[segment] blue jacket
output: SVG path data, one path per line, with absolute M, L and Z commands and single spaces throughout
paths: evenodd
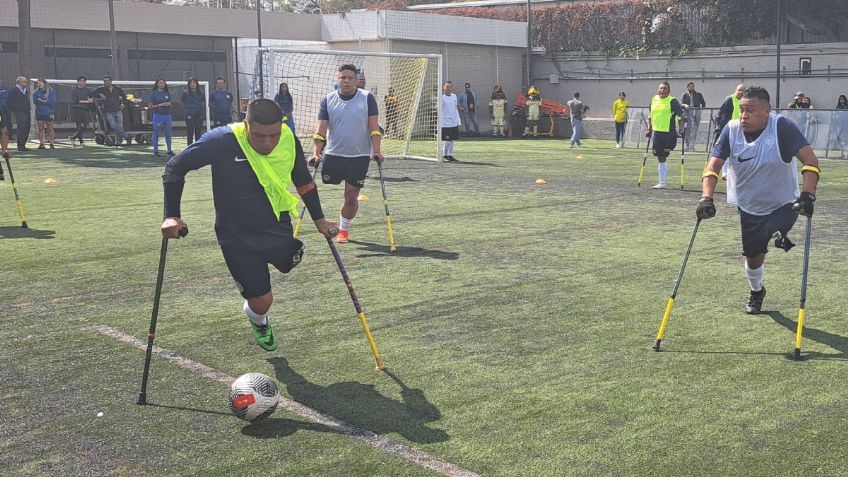
M 473 111 L 471 112 L 476 116 L 480 108 L 480 104 L 476 95 L 473 91 L 467 92 L 464 89 L 463 92 L 458 95 L 458 106 L 463 114 L 469 114 L 468 103 L 468 99 L 470 95 L 475 106 Z
M 231 111 L 233 99 L 233 95 L 231 92 L 226 90 L 222 91 L 216 89 L 210 93 L 210 106 L 212 119 L 219 118 L 229 120 L 231 117 Z
M 274 100 L 280 107 L 283 113 L 287 116 L 291 114 L 293 110 L 293 99 L 290 94 L 288 95 L 284 95 L 280 93 L 277 93 L 274 98 Z
M 185 109 L 185 114 L 189 116 L 194 115 L 204 116 L 205 110 L 204 106 L 205 102 L 205 96 L 199 91 L 191 93 L 187 90 L 184 90 L 181 96 L 181 101 L 184 105 Z
M 49 93 L 48 93 L 41 89 L 37 89 L 32 95 L 34 105 L 35 103 L 36 108 L 35 112 L 36 116 L 40 116 L 45 117 L 54 115 L 57 98 L 55 90 L 51 89 Z
M 172 101 L 171 94 L 168 90 L 165 91 L 153 90 L 150 95 L 149 100 L 149 104 L 158 104 Z M 171 115 L 171 106 L 162 106 L 154 109 L 154 114 L 159 115 Z

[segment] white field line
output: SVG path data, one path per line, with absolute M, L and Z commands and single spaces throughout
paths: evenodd
M 407 460 L 421 467 L 432 470 L 448 477 L 483 477 L 473 472 L 461 468 L 456 465 L 369 431 L 355 427 L 337 418 L 317 411 L 293 400 L 283 397 L 280 402 L 280 406 L 291 412 L 314 422 L 333 428 L 339 432 L 356 438 L 371 446 Z M 235 381 L 234 377 L 154 345 L 153 353 L 183 368 L 207 378 L 219 381 L 228 385 Z M 97 325 L 92 328 L 100 333 L 145 351 L 148 343 L 137 338 L 105 325 Z

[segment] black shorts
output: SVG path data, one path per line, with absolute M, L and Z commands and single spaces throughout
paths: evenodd
M 442 140 L 447 141 L 451 141 L 456 140 L 460 137 L 459 130 L 459 125 L 454 127 L 442 127 L 441 132 L 442 130 Z
M 36 115 L 36 120 L 38 121 L 53 122 L 54 120 L 54 115 L 46 115 L 48 116 L 40 115 Z
M 749 214 L 739 209 L 743 251 L 744 257 L 754 257 L 768 252 L 768 246 L 775 232 L 780 231 L 784 238 L 797 220 L 798 214 L 793 208 L 793 203 L 788 203 L 767 215 L 761 216 Z
M 667 157 L 676 146 L 677 142 L 677 136 L 676 132 L 664 132 L 654 131 L 653 136 L 653 154 L 656 156 L 663 156 Z
M 88 109 L 72 108 L 71 111 L 72 118 L 74 122 L 87 125 L 91 122 L 91 117 Z
M 371 158 L 369 156 L 349 157 L 344 157 L 325 154 L 322 169 L 322 180 L 324 184 L 339 184 L 344 181 L 358 188 L 362 188 L 366 178 Z
M 222 252 L 228 268 L 242 296 L 246 299 L 259 297 L 270 292 L 271 288 L 270 274 L 268 264 L 272 265 L 282 273 L 286 273 L 299 264 L 304 250 L 303 242 L 291 237 L 286 240 L 282 241 L 278 247 L 263 251 L 246 250 L 236 246 L 222 246 Z

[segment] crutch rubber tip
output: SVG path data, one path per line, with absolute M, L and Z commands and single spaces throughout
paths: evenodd
M 137 402 L 138 405 L 146 405 L 147 403 L 145 394 L 140 394 L 140 395 Z
M 21 227 L 22 228 L 26 228 L 24 229 L 28 228 L 28 226 L 26 222 L 22 222 Z
M 376 362 L 376 370 L 382 371 L 385 370 L 385 365 L 382 359 L 378 359 Z
M 652 347 L 652 348 L 655 352 L 659 352 L 660 350 L 661 340 L 656 340 L 655 344 Z
M 800 348 L 795 348 L 793 354 L 793 359 L 798 360 L 801 358 L 801 352 Z

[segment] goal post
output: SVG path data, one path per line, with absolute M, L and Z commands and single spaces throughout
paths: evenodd
M 124 109 L 124 127 L 126 131 L 139 130 L 140 136 L 149 135 L 150 123 L 149 114 L 146 109 L 147 103 L 155 82 L 151 80 L 143 81 L 128 81 L 114 80 L 112 84 L 121 88 L 128 97 L 128 102 Z M 75 125 L 71 111 L 72 107 L 72 94 L 77 85 L 77 80 L 46 79 L 48 86 L 56 92 L 57 101 L 55 106 L 54 121 L 57 143 L 68 141 L 68 133 L 74 131 Z M 168 87 L 172 97 L 172 111 L 175 127 L 184 127 L 185 109 L 181 99 L 182 92 L 187 89 L 187 81 L 167 81 Z M 198 81 L 199 90 L 204 94 L 204 103 L 205 112 L 204 131 L 208 131 L 210 127 L 209 114 L 209 105 L 210 85 L 208 81 Z M 35 104 L 31 110 L 31 127 L 29 139 L 33 141 L 36 137 Z M 86 86 L 92 93 L 97 89 L 103 86 L 103 81 L 91 79 L 86 81 Z M 30 96 L 35 92 L 38 79 L 30 79 Z M 92 111 L 92 121 L 96 123 L 96 114 Z M 134 109 L 140 110 L 141 114 L 132 115 Z M 92 134 L 92 130 L 89 126 L 87 134 Z
M 251 94 L 255 97 L 261 94 L 272 100 L 277 93 L 282 82 L 287 84 L 294 103 L 293 115 L 296 136 L 310 139 L 315 130 L 321 100 L 337 86 L 337 68 L 344 64 L 353 64 L 366 75 L 365 89 L 373 94 L 378 104 L 379 122 L 384 131 L 382 142 L 382 153 L 388 158 L 409 158 L 436 161 L 440 160 L 440 87 L 442 63 L 442 55 L 280 48 L 262 48 L 258 50 Z M 389 94 L 390 87 L 397 100 L 392 100 Z

